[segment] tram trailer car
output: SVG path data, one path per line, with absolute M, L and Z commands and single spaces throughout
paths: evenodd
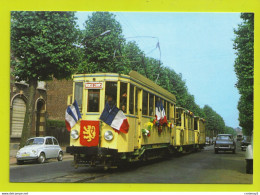
M 68 97 L 68 106 L 76 99 L 81 117 L 70 131 L 70 146 L 66 148 L 66 152 L 74 156 L 74 165 L 76 169 L 79 166 L 103 166 L 108 168 L 116 166 L 122 162 L 131 162 L 161 157 L 170 153 L 187 151 L 202 148 L 205 144 L 205 123 L 203 119 L 194 116 L 191 112 L 187 111 L 183 108 L 176 108 L 176 100 L 175 96 L 150 80 L 134 71 L 130 71 L 129 75 L 110 73 L 82 74 L 73 75 L 73 94 Z M 115 123 L 110 115 L 115 115 L 114 119 L 119 118 Z

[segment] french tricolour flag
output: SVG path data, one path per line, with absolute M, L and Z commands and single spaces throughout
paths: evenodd
M 167 119 L 165 113 L 164 107 L 163 106 L 162 101 L 157 101 L 156 104 L 156 108 L 155 112 L 156 120 L 159 121 L 161 120 L 163 123 L 167 123 Z
M 81 116 L 78 106 L 76 99 L 73 104 L 66 109 L 65 118 L 66 128 L 67 128 L 69 132 L 71 129 L 77 122 L 81 117 Z
M 128 121 L 122 110 L 120 110 L 115 106 L 114 105 L 111 109 L 110 107 L 108 103 L 109 102 L 107 102 L 103 111 L 100 117 L 100 121 L 101 120 L 113 128 L 123 133 L 128 133 L 129 125 Z

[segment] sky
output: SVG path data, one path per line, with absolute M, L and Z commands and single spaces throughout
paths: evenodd
M 196 103 L 202 108 L 207 104 L 220 115 L 223 117 L 226 125 L 235 128 L 239 126 L 237 105 L 239 98 L 238 90 L 235 86 L 237 79 L 234 70 L 235 51 L 233 48 L 233 41 L 235 37 L 234 30 L 242 21 L 240 18 L 240 13 L 198 13 L 164 12 L 111 12 L 116 15 L 116 19 L 122 26 L 124 36 L 127 41 L 136 41 L 141 49 L 147 56 L 152 57 L 161 61 L 163 65 L 172 69 L 177 73 L 182 75 L 182 79 L 186 82 L 186 85 L 190 94 L 194 95 Z M 91 14 L 90 12 L 77 12 L 75 17 L 78 17 L 78 24 L 81 29 L 84 28 L 83 24 Z M 160 50 L 156 46 L 159 41 Z

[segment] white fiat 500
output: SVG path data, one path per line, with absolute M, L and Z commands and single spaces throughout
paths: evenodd
M 56 138 L 49 136 L 45 136 L 47 137 L 36 137 L 28 139 L 25 146 L 18 151 L 16 156 L 17 162 L 17 164 L 23 164 L 24 161 L 31 160 L 36 160 L 40 163 L 44 163 L 46 159 L 57 158 L 58 161 L 62 161 L 63 157 L 63 152 Z

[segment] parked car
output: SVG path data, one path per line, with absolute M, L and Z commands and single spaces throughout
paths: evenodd
M 246 149 L 245 157 L 246 163 L 246 173 L 249 174 L 253 174 L 253 135 L 251 138 L 251 142 Z
M 251 141 L 251 137 L 249 136 L 244 136 L 242 141 L 241 144 L 241 150 L 244 151 L 245 151 L 248 146 L 249 144 L 250 146 Z
M 214 144 L 215 153 L 218 153 L 220 151 L 232 151 L 234 154 L 236 150 L 236 142 L 235 142 L 232 134 L 218 134 L 216 138 L 216 140 Z
M 46 159 L 57 158 L 58 162 L 63 160 L 63 152 L 56 138 L 55 138 L 51 136 L 47 136 L 45 137 L 35 137 L 28 139 L 25 146 L 18 151 L 16 156 L 17 162 L 17 164 L 23 164 L 25 160 L 26 161 L 31 160 L 37 160 L 39 164 L 40 163 L 45 163 Z

